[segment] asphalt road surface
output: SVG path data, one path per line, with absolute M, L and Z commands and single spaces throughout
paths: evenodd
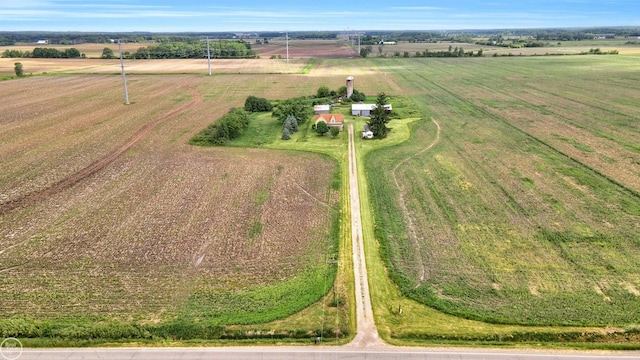
M 510 359 L 525 360 L 623 360 L 640 359 L 640 352 L 626 353 L 595 353 L 591 354 L 567 353 L 554 354 L 549 352 L 523 350 L 522 352 L 497 350 L 435 350 L 396 348 L 378 351 L 346 350 L 339 348 L 297 347 L 275 348 L 259 348 L 246 347 L 242 348 L 175 348 L 100 349 L 25 349 L 18 360 L 84 360 L 88 359 L 123 360 L 192 360 L 211 359 L 234 360 L 335 360 L 341 359 L 348 360 L 380 360 L 384 359 L 397 360 L 409 359 L 414 360 L 506 360 Z

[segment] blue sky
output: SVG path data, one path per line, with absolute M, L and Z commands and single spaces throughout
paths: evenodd
M 157 32 L 204 31 L 222 31 L 343 30 L 347 29 L 370 30 L 432 30 L 610 26 L 640 25 L 640 3 L 636 0 L 543 0 L 539 1 L 519 0 L 470 1 L 466 0 L 432 1 L 331 0 L 321 1 L 246 1 L 184 0 L 180 1 L 146 0 L 0 0 L 0 31 L 42 30 L 55 31 L 149 31 Z

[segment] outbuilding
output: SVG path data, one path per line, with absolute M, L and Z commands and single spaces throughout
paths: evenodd
M 331 105 L 315 105 L 314 108 L 314 114 L 316 115 L 325 114 L 329 114 L 331 109 Z
M 352 110 L 351 112 L 353 116 L 361 116 L 368 117 L 371 115 L 371 111 L 376 108 L 376 104 L 352 104 Z M 392 106 L 391 104 L 387 104 L 385 105 L 384 106 L 385 110 L 390 111 L 392 110 Z
M 362 138 L 365 139 L 372 139 L 374 136 L 373 132 L 370 129 L 370 128 L 369 124 L 365 124 L 364 127 L 364 129 L 362 133 Z

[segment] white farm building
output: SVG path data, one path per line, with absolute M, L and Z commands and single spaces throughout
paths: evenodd
M 372 110 L 376 108 L 376 104 L 352 104 L 352 107 L 351 112 L 353 116 L 360 116 L 369 117 L 371 113 Z M 391 104 L 387 104 L 384 106 L 386 111 L 392 111 L 392 106 Z

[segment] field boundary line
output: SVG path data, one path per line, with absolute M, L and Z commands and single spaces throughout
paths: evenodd
M 438 122 L 432 117 L 431 121 L 436 125 L 437 129 L 436 137 L 432 143 L 425 148 L 399 162 L 392 170 L 392 176 L 395 184 L 399 191 L 400 199 L 399 206 L 400 204 L 401 209 L 406 216 L 408 223 L 408 235 L 413 242 L 418 250 L 415 252 L 415 256 L 419 261 L 421 269 L 420 280 L 415 287 L 419 287 L 424 282 L 426 274 L 425 264 L 420 254 L 420 244 L 417 238 L 415 226 L 407 208 L 404 194 L 406 189 L 398 182 L 396 173 L 399 167 L 414 158 L 428 151 L 440 142 L 440 138 L 441 128 Z

